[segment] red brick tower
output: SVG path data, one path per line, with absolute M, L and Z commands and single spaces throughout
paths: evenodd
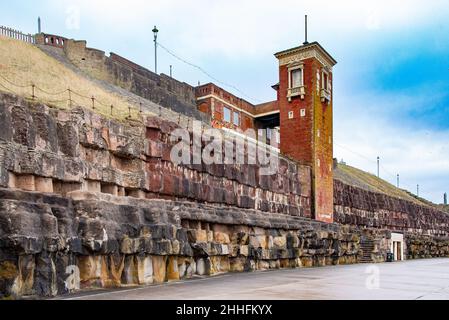
M 279 75 L 280 79 L 278 91 L 278 96 L 280 111 L 280 134 L 281 138 L 280 148 L 282 153 L 304 164 L 311 166 L 312 170 L 312 180 L 313 210 L 315 219 L 326 222 L 333 222 L 333 134 L 332 85 L 332 69 L 336 62 L 324 49 L 319 43 L 313 42 L 274 54 L 279 61 Z

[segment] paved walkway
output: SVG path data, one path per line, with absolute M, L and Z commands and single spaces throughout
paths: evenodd
M 64 298 L 87 300 L 91 299 L 144 300 L 150 299 L 179 300 L 205 300 L 209 299 L 226 300 L 244 300 L 255 299 L 259 300 L 294 299 L 397 299 L 405 300 L 426 299 L 449 299 L 449 259 L 430 259 L 395 263 L 375 264 L 365 264 L 304 269 L 293 269 L 263 272 L 229 274 L 208 278 L 196 279 L 146 287 L 142 288 L 87 293 Z

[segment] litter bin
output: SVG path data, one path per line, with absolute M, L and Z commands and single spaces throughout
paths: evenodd
M 393 253 L 387 253 L 387 260 L 385 261 L 389 262 L 393 262 L 394 261 L 394 257 Z

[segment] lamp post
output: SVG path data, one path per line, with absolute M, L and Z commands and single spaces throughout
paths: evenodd
M 154 35 L 154 39 L 155 55 L 155 72 L 157 75 L 157 36 L 159 31 L 155 25 L 154 28 L 152 31 Z
M 377 177 L 380 178 L 380 157 L 377 157 Z

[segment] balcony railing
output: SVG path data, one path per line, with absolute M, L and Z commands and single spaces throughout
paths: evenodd
M 331 94 L 330 90 L 324 89 L 322 89 L 321 92 L 321 101 L 324 102 L 328 102 L 328 104 L 331 100 Z
M 292 97 L 300 96 L 301 99 L 304 99 L 305 95 L 305 87 L 303 86 L 299 86 L 301 87 L 297 87 L 288 89 L 288 93 L 287 97 L 289 101 L 291 101 Z

